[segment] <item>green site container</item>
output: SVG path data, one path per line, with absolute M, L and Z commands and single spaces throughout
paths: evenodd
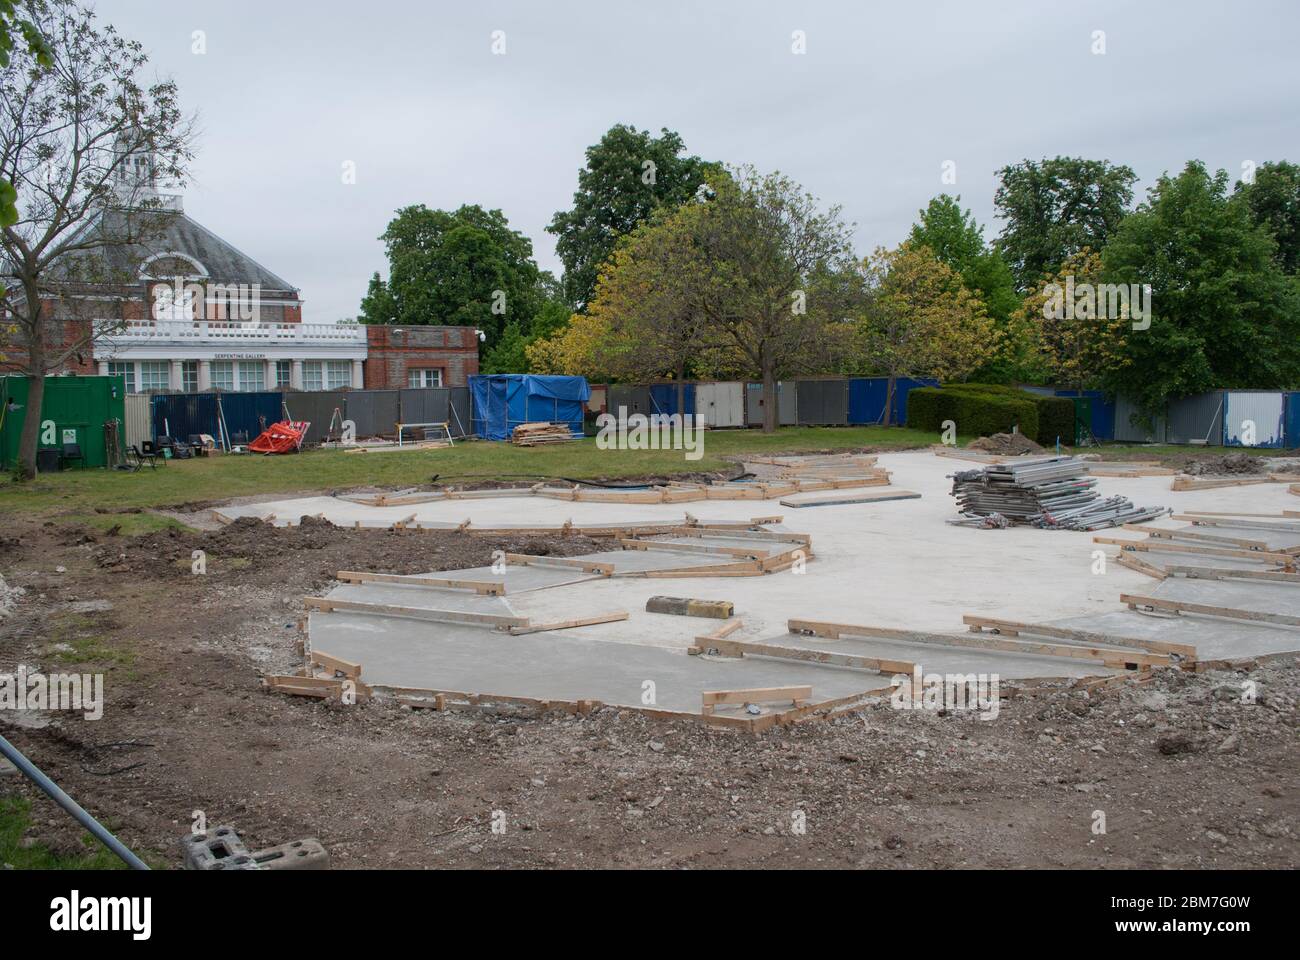
M 125 418 L 125 381 L 123 376 L 62 376 L 46 378 L 38 448 L 62 450 L 64 443 L 75 441 L 80 447 L 85 466 L 102 468 L 108 465 L 104 424 L 112 420 L 118 423 L 118 458 L 120 462 Z M 21 376 L 7 376 L 0 379 L 0 468 L 11 469 L 17 464 L 21 433 L 28 408 L 29 378 Z M 81 463 L 71 464 L 72 469 L 80 467 Z
M 1091 397 L 1073 397 L 1075 413 L 1075 446 L 1081 446 L 1091 439 L 1089 432 L 1092 420 L 1091 411 Z

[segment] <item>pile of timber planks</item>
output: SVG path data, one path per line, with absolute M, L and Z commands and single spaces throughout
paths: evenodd
M 544 444 L 572 441 L 576 439 L 571 430 L 566 424 L 558 423 L 539 423 L 523 424 L 514 428 L 512 432 L 512 443 L 521 446 L 532 446 Z

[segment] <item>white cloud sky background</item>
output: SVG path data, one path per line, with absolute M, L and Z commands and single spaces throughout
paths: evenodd
M 418 203 L 449 210 L 468 202 L 503 210 L 514 228 L 531 237 L 540 266 L 561 273 L 547 226 L 556 210 L 569 208 L 586 148 L 615 123 L 678 131 L 693 155 L 787 173 L 856 224 L 859 253 L 903 240 L 919 209 L 940 192 L 958 193 L 993 238 L 994 172 L 1005 164 L 1062 154 L 1128 163 L 1139 176 L 1139 199 L 1159 175 L 1195 157 L 1238 178 L 1243 160 L 1300 159 L 1299 5 L 1290 0 L 1099 2 L 1032 0 L 867 3 L 720 0 L 456 2 L 404 0 L 98 0 L 99 17 L 146 46 L 155 70 L 178 80 L 185 106 L 199 115 L 202 136 L 185 207 L 190 215 L 302 289 L 308 323 L 354 317 L 372 272 L 387 273 L 380 235 L 398 207 Z M 792 31 L 807 33 L 807 55 L 790 53 Z M 507 55 L 491 54 L 492 31 L 506 31 Z M 1093 30 L 1105 30 L 1107 55 L 1091 54 Z M 940 183 L 944 160 L 957 163 L 956 186 Z M 207 54 L 191 53 L 195 30 L 206 31 Z M 356 162 L 357 184 L 341 183 L 343 162 Z

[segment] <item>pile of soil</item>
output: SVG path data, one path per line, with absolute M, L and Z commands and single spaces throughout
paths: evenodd
M 1189 460 L 1183 469 L 1186 474 L 1194 476 L 1205 476 L 1216 475 L 1225 476 L 1248 475 L 1260 475 L 1266 471 L 1266 464 L 1263 459 L 1244 453 L 1224 455 Z
M 988 437 L 982 437 L 968 445 L 967 449 L 1001 455 L 1013 455 L 1036 454 L 1045 452 L 1044 448 L 1023 434 L 998 433 Z
M 280 579 L 286 562 L 318 579 L 328 579 L 340 568 L 406 574 L 491 565 L 494 551 L 542 556 L 572 556 L 604 550 L 609 545 L 580 535 L 547 537 L 525 534 L 491 537 L 467 536 L 454 531 L 399 532 L 387 529 L 356 529 L 337 527 L 326 520 L 304 515 L 296 526 L 275 528 L 247 516 L 215 531 L 165 530 L 139 537 L 84 533 L 75 542 L 85 547 L 95 565 L 116 573 L 131 573 L 153 581 L 191 578 L 194 550 L 205 552 L 208 571 L 228 584 L 245 583 L 265 584 Z

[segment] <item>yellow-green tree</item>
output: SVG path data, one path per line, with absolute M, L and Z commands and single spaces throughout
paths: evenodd
M 953 380 L 964 379 L 995 355 L 999 339 L 995 324 L 988 316 L 980 299 L 964 285 L 959 274 L 937 259 L 927 247 L 905 243 L 893 250 L 878 249 L 862 265 L 866 291 L 864 306 L 851 338 L 850 364 L 859 371 L 889 378 L 884 423 L 889 426 L 896 382 L 899 377 L 930 377 Z
M 1039 284 L 1024 300 L 1012 318 L 1012 325 L 1028 333 L 1040 366 L 1048 382 L 1080 390 L 1093 386 L 1106 374 L 1111 373 L 1127 364 L 1126 345 L 1131 322 L 1129 304 L 1123 302 L 1113 316 L 1107 318 L 1102 259 L 1086 248 L 1067 259 L 1056 272 L 1046 275 Z
M 526 347 L 529 369 L 532 373 L 583 376 L 593 379 L 606 379 L 608 374 L 601 359 L 602 346 L 609 336 L 608 326 L 603 319 L 593 314 L 573 314 L 565 326 L 548 337 L 536 340 Z

